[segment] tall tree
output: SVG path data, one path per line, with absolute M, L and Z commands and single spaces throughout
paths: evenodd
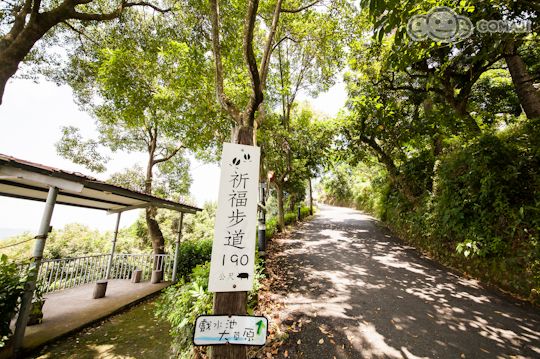
M 232 54 L 241 47 L 243 64 L 249 77 L 249 96 L 246 103 L 244 99 L 234 101 L 226 87 L 227 74 L 224 70 L 222 54 L 223 46 L 220 37 L 220 9 L 217 0 L 209 0 L 210 8 L 210 20 L 212 32 L 211 36 L 214 59 L 216 92 L 217 101 L 223 110 L 236 122 L 231 135 L 231 142 L 248 145 L 254 145 L 255 128 L 260 126 L 264 123 L 266 111 L 263 102 L 271 54 L 274 49 L 277 27 L 282 13 L 295 15 L 323 2 L 320 1 L 290 1 L 287 7 L 283 6 L 284 0 L 273 1 L 266 3 L 259 9 L 259 0 L 251 0 L 244 6 L 239 6 L 234 3 L 227 4 L 222 11 L 229 15 L 229 23 L 239 12 L 234 11 L 238 7 L 244 15 L 241 46 L 238 42 L 224 43 Z M 233 293 L 216 293 L 214 297 L 214 314 L 244 314 L 246 310 L 246 292 L 235 292 Z M 245 348 L 238 346 L 219 346 L 212 349 L 212 358 L 245 358 Z M 260 26 L 257 34 L 257 42 L 255 36 L 258 26 L 257 19 L 265 19 L 264 28 Z M 234 68 L 228 68 L 228 74 L 234 74 Z M 238 103 L 245 103 L 243 107 L 239 107 Z
M 16 0 L 12 1 L 2 1 L 0 5 L 0 105 L 7 81 L 17 72 L 20 64 L 25 62 L 36 63 L 43 57 L 48 48 L 58 44 L 58 38 L 54 36 L 66 31 L 70 31 L 81 34 L 85 34 L 85 27 L 89 24 L 120 18 L 129 8 L 138 7 L 143 7 L 163 13 L 171 10 L 162 8 L 158 2 L 115 0 L 71 0 L 57 1 L 25 0 Z M 34 46 L 42 39 L 42 46 Z
M 187 149 L 200 153 L 213 145 L 216 128 L 198 120 L 199 116 L 214 118 L 218 115 L 208 105 L 213 90 L 205 78 L 204 54 L 194 45 L 174 40 L 170 24 L 163 18 L 154 18 L 148 13 L 140 12 L 127 15 L 124 23 L 113 23 L 106 27 L 97 28 L 81 42 L 81 52 L 86 56 L 72 56 L 70 65 L 61 79 L 72 86 L 79 105 L 94 117 L 99 135 L 99 140 L 83 142 L 74 127 L 64 128 L 64 135 L 57 147 L 60 154 L 78 163 L 102 170 L 97 164 L 102 158 L 96 158 L 96 145 L 102 145 L 114 151 L 138 152 L 147 153 L 148 159 L 144 173 L 144 185 L 141 189 L 148 194 L 167 194 L 162 191 L 154 191 L 154 173 L 156 165 L 162 175 L 175 174 L 168 177 L 168 185 L 178 188 L 179 183 L 174 178 L 187 168 L 183 165 L 182 152 Z M 164 239 L 155 217 L 156 209 L 150 206 L 146 211 L 146 219 L 155 254 L 164 253 Z M 212 125 L 219 125 L 219 121 L 215 121 Z
M 332 12 L 320 12 L 310 9 L 293 18 L 284 19 L 278 27 L 277 34 L 278 41 L 275 46 L 273 59 L 271 63 L 269 79 L 269 104 L 277 111 L 281 112 L 279 122 L 280 129 L 276 128 L 277 122 L 261 130 L 268 131 L 271 135 L 265 137 L 265 156 L 271 157 L 272 167 L 268 170 L 273 170 L 275 174 L 272 184 L 277 193 L 278 213 L 278 229 L 284 230 L 284 191 L 294 177 L 308 179 L 299 175 L 299 169 L 292 165 L 304 156 L 316 157 L 308 151 L 303 151 L 312 138 L 303 138 L 307 141 L 302 145 L 293 144 L 302 130 L 313 135 L 310 121 L 296 121 L 295 128 L 291 128 L 291 112 L 300 94 L 308 94 L 314 97 L 330 88 L 335 82 L 345 64 L 347 53 L 346 49 L 351 36 L 356 32 L 350 30 L 350 24 L 354 24 L 355 12 L 353 7 L 348 4 L 341 4 L 335 8 L 342 9 L 341 16 L 337 16 Z M 325 151 L 325 149 L 313 147 L 317 154 Z M 306 116 L 307 112 L 298 111 L 297 117 Z M 305 125 L 304 130 L 298 127 Z
M 469 18 L 474 25 L 480 21 L 503 20 L 509 23 L 519 23 L 523 21 L 530 21 L 536 29 L 540 23 L 538 13 L 540 6 L 527 0 L 509 1 L 461 1 L 458 5 L 454 2 L 436 0 L 424 1 L 413 1 L 391 0 L 384 3 L 376 0 L 363 0 L 361 3 L 369 12 L 374 28 L 375 38 L 380 41 L 386 34 L 392 34 L 393 40 L 392 56 L 389 63 L 392 68 L 406 69 L 409 74 L 411 85 L 402 86 L 414 91 L 428 91 L 443 96 L 473 133 L 481 133 L 480 126 L 471 115 L 467 107 L 472 88 L 481 75 L 493 67 L 499 60 L 504 59 L 513 80 L 515 91 L 528 118 L 537 118 L 540 114 L 540 98 L 534 87 L 534 80 L 530 75 L 519 48 L 530 34 L 519 32 L 479 32 L 478 27 L 472 35 L 465 38 L 457 38 L 449 43 L 442 43 L 428 39 L 421 41 L 414 41 L 407 36 L 407 23 L 414 15 L 427 13 L 431 9 L 438 6 L 449 6 L 458 14 Z
M 329 119 L 322 114 L 317 114 L 306 104 L 296 105 L 290 114 L 287 128 L 283 126 L 284 119 L 277 114 L 269 115 L 267 121 L 260 131 L 260 140 L 267 169 L 274 172 L 274 178 L 271 184 L 276 192 L 278 213 L 278 228 L 281 232 L 285 227 L 284 217 L 284 206 L 285 194 L 295 195 L 298 188 L 305 189 L 305 185 L 330 159 L 330 147 L 334 134 Z M 294 197 L 290 203 L 289 211 L 296 203 Z M 299 187 L 299 183 L 304 184 Z

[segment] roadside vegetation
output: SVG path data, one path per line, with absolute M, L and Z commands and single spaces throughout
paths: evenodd
M 312 197 L 312 179 L 323 176 L 320 187 L 324 202 L 363 209 L 380 218 L 406 240 L 450 266 L 528 298 L 540 302 L 540 96 L 539 7 L 535 2 L 362 0 L 311 1 L 304 0 L 254 1 L 180 0 L 169 8 L 162 2 L 83 0 L 57 3 L 7 2 L 0 23 L 0 101 L 8 80 L 15 75 L 33 78 L 43 76 L 59 85 L 71 86 L 77 105 L 93 118 L 98 138 L 86 139 L 74 125 L 63 128 L 63 136 L 56 145 L 58 154 L 99 174 L 116 151 L 148 153 L 148 163 L 114 173 L 108 181 L 160 197 L 180 199 L 189 192 L 188 154 L 207 162 L 219 162 L 223 141 L 256 146 L 261 150 L 260 182 L 267 182 L 267 237 L 296 220 L 297 206 Z M 173 323 L 173 333 L 186 333 L 185 315 L 209 310 L 210 297 L 205 289 L 216 204 L 206 203 L 203 212 L 185 218 L 180 252 L 182 285 L 169 290 L 158 308 L 162 319 Z M 173 253 L 178 214 L 147 208 L 136 223 L 120 232 L 117 253 Z M 108 253 L 113 232 L 100 233 L 78 223 L 50 233 L 43 259 Z M 513 24 L 528 21 L 529 31 L 469 32 L 456 30 L 449 38 L 435 38 L 427 32 L 417 39 L 407 32 L 420 20 L 438 6 L 454 19 L 465 18 L 473 24 L 498 18 Z M 332 118 L 299 98 L 322 94 L 342 79 L 345 85 L 347 101 L 339 113 Z M 32 254 L 32 235 L 26 234 L 3 241 L 2 245 L 21 244 L 0 250 L 13 261 L 27 260 Z M 190 348 L 182 338 L 175 339 L 179 354 Z M 60 45 L 67 53 L 60 61 L 51 49 Z

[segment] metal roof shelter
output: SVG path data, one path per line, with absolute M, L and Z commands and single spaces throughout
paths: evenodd
M 194 214 L 202 209 L 196 207 L 157 197 L 98 180 L 75 172 L 70 172 L 0 154 L 0 195 L 10 197 L 46 202 L 49 187 L 55 187 L 59 189 L 56 203 L 60 204 L 101 210 L 105 210 L 108 214 L 117 213 L 133 209 L 151 206 L 169 209 L 181 212 Z
M 109 214 L 118 213 L 106 278 L 109 278 L 119 226 L 121 213 L 128 210 L 144 208 L 151 206 L 173 210 L 181 212 L 176 247 L 177 253 L 180 239 L 184 213 L 193 214 L 203 209 L 150 195 L 105 182 L 74 172 L 66 171 L 0 154 L 0 196 L 4 196 L 23 199 L 45 202 L 45 208 L 36 240 L 33 256 L 34 260 L 31 266 L 36 269 L 40 267 L 47 236 L 50 231 L 50 222 L 55 204 L 60 204 L 93 209 L 104 210 Z M 31 302 L 36 285 L 36 280 L 30 282 L 28 287 L 23 296 L 16 327 L 14 342 L 14 349 L 18 351 L 22 344 Z M 173 272 L 173 282 L 176 276 L 177 257 L 175 256 Z

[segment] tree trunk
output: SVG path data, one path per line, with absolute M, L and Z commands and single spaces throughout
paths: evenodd
M 60 14 L 57 10 L 56 12 L 47 14 L 40 14 L 39 21 L 33 21 L 33 15 L 26 27 L 19 32 L 12 28 L 13 33 L 3 36 L 0 40 L 0 105 L 1 105 L 4 92 L 7 81 L 16 73 L 20 64 L 31 50 L 35 43 L 56 24 L 60 21 Z M 13 39 L 7 39 L 13 36 Z
M 540 97 L 534 87 L 527 68 L 526 65 L 519 54 L 513 50 L 515 45 L 511 44 L 512 54 L 505 55 L 505 60 L 512 78 L 515 90 L 521 105 L 528 119 L 532 119 L 540 117 Z
M 276 183 L 277 202 L 278 212 L 278 231 L 282 233 L 285 227 L 284 218 L 283 191 L 283 186 L 281 185 L 277 185 Z
M 165 254 L 165 243 L 163 235 L 159 227 L 157 220 L 155 219 L 157 208 L 155 207 L 148 207 L 146 210 L 146 221 L 148 228 L 149 237 L 150 237 L 154 254 Z
M 218 292 L 214 293 L 213 304 L 213 314 L 218 315 L 245 315 L 247 311 L 247 292 L 243 291 L 241 292 Z M 246 347 L 242 345 L 221 345 L 210 348 L 210 358 L 215 359 L 245 359 L 247 354 Z M 231 142 L 246 145 L 253 145 L 253 127 L 245 126 L 238 126 L 232 129 L 231 138 Z

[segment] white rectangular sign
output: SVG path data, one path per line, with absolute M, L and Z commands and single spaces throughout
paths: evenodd
M 259 177 L 260 147 L 224 143 L 222 157 L 220 182 L 210 272 L 208 292 L 224 292 L 249 291 L 253 289 L 254 262 L 255 256 L 257 216 L 256 216 L 258 196 L 257 188 Z
M 260 316 L 242 316 L 234 315 L 230 316 L 224 315 L 204 315 L 197 318 L 195 324 L 193 341 L 196 346 L 232 344 L 243 345 L 262 346 L 266 344 L 267 336 L 268 322 L 267 318 Z

